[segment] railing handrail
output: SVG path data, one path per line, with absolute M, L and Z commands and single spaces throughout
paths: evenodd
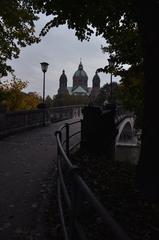
M 74 167 L 73 166 L 71 162 L 67 156 L 63 148 L 62 143 L 60 139 L 60 134 L 61 132 L 60 131 L 56 131 L 55 134 L 56 134 L 58 149 L 58 151 L 60 151 L 63 157 L 67 163 L 70 170 Z
M 82 105 L 69 105 L 61 106 L 57 107 L 59 106 L 53 107 L 48 107 L 48 109 L 55 109 L 68 108 L 75 108 L 79 107 L 80 108 L 86 106 L 84 104 Z
M 118 237 L 119 240 L 130 240 L 129 236 L 128 236 L 122 228 L 110 215 L 107 210 L 106 210 L 95 196 L 91 190 L 79 174 L 77 170 L 78 168 L 74 165 L 72 164 L 63 147 L 62 140 L 61 135 L 62 137 L 61 130 L 60 130 L 56 132 L 57 143 L 58 149 L 58 160 L 57 164 L 59 173 L 58 176 L 58 200 L 60 209 L 61 221 L 65 239 L 68 240 L 70 239 L 73 240 L 77 238 L 73 235 L 74 230 L 76 230 L 76 233 L 80 234 L 81 238 L 79 239 L 86 239 L 86 238 L 82 231 L 81 226 L 79 226 L 75 215 L 76 209 L 76 205 L 75 201 L 77 200 L 76 198 L 75 200 L 77 191 L 80 189 L 83 193 L 92 206 L 106 225 L 110 225 L 109 226 L 112 231 L 112 234 L 114 234 L 114 236 Z M 67 199 L 69 194 L 68 193 L 64 179 L 64 178 L 63 174 L 61 177 L 62 171 L 61 172 L 62 167 L 61 158 L 63 158 L 63 159 L 67 165 L 71 178 L 72 176 L 72 181 L 73 188 L 71 194 L 70 200 L 65 200 L 69 202 L 70 202 L 69 207 L 70 216 L 72 224 L 71 226 L 72 230 L 72 233 L 71 233 L 73 237 L 69 238 L 69 234 L 68 234 L 64 218 L 61 196 L 62 192 L 65 196 L 64 195 L 65 199 Z M 65 127 L 69 129 L 68 126 L 72 125 L 79 122 L 79 121 L 74 122 L 69 124 L 65 124 Z M 68 135 L 69 131 L 67 132 L 66 130 L 66 137 L 70 138 L 70 135 Z M 66 143 L 68 141 L 69 144 L 69 139 L 66 139 Z M 64 129 L 63 125 L 60 129 Z M 66 151 L 69 152 L 68 148 Z M 66 146 L 69 147 L 70 149 L 70 146 Z M 63 189 L 64 191 L 61 190 Z

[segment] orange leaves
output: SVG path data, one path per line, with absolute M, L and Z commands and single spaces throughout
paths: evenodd
M 20 105 L 19 106 L 20 109 L 24 109 L 29 110 L 35 109 L 40 102 L 40 96 L 35 92 L 26 94 L 25 95 L 22 100 Z
M 23 81 L 19 79 L 14 78 L 10 81 L 8 81 L 2 82 L 4 83 L 0 85 L 0 99 L 1 105 L 5 105 L 5 109 L 8 111 L 13 111 L 31 109 L 35 109 L 37 105 L 40 101 L 40 95 L 39 97 L 37 93 L 24 93 L 22 90 L 26 88 L 28 84 L 28 82 L 27 81 Z

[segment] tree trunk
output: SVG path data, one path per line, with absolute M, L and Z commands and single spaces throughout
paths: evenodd
M 145 76 L 144 81 L 144 115 L 143 130 L 141 150 L 140 156 L 139 163 L 137 167 L 137 184 L 142 193 L 147 197 L 152 200 L 159 200 L 159 140 L 159 106 L 158 108 L 159 101 L 159 89 L 158 85 L 159 81 L 159 75 L 158 77 L 159 69 L 159 3 L 155 1 L 145 1 L 142 5 L 142 1 L 138 1 L 138 12 L 139 20 L 138 18 L 139 27 L 141 34 L 144 52 L 144 72 Z

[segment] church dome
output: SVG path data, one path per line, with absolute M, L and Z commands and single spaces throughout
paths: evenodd
M 87 84 L 88 78 L 87 73 L 83 70 L 83 66 L 81 62 L 80 63 L 78 69 L 74 74 L 73 77 L 73 87 L 78 86 L 82 86 L 87 88 Z

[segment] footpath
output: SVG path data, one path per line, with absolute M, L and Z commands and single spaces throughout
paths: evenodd
M 47 209 L 50 203 L 47 202 L 48 194 L 51 194 L 53 198 L 56 198 L 56 151 L 57 147 L 54 133 L 64 121 L 49 125 L 51 126 L 38 128 L 13 135 L 0 140 L 0 239 L 3 240 L 49 240 L 49 233 L 47 237 L 47 222 L 42 222 L 46 220 L 43 216 L 48 214 L 49 209 Z M 56 229 L 57 227 L 55 221 L 52 222 L 56 225 L 51 228 Z M 72 119 L 66 122 L 74 121 L 78 119 Z M 56 214 L 57 212 L 57 205 L 56 207 Z

